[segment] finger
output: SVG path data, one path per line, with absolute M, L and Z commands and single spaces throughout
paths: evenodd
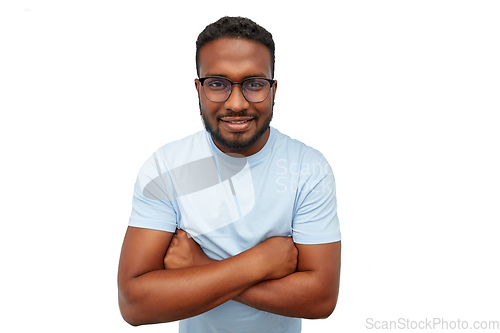
M 189 234 L 185 231 L 181 229 L 177 229 L 177 236 L 179 237 L 186 238 L 190 238 Z
M 170 248 L 178 244 L 179 240 L 177 237 L 178 236 L 173 236 L 170 242 L 169 248 Z

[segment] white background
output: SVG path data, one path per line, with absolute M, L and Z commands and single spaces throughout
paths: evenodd
M 499 1 L 336 1 L 264 2 L 156 1 L 27 1 L 3 2 L 0 6 L 1 215 L 2 227 L 0 233 L 2 324 L 13 324 L 8 332 L 38 331 L 45 328 L 73 332 L 177 332 L 177 323 L 132 328 L 121 319 L 117 303 L 116 275 L 120 249 L 131 208 L 132 190 L 139 167 L 158 147 L 202 129 L 195 89 L 195 39 L 204 27 L 224 15 L 247 16 L 271 31 L 277 44 L 275 78 L 279 81 L 273 127 L 321 151 L 332 165 L 336 178 L 343 247 L 341 288 L 337 308 L 328 320 L 304 321 L 303 332 L 355 332 L 367 330 L 367 317 L 379 321 L 406 318 L 417 321 L 437 317 L 449 321 L 500 320 L 499 214 L 500 8 Z

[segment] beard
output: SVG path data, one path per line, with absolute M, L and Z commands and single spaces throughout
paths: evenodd
M 265 119 L 262 125 L 252 137 L 245 139 L 243 137 L 245 133 L 231 133 L 233 134 L 231 138 L 225 137 L 221 134 L 220 128 L 218 126 L 212 127 L 210 123 L 202 111 L 200 106 L 200 113 L 205 128 L 211 135 L 214 141 L 218 143 L 227 149 L 236 150 L 244 149 L 248 148 L 258 141 L 258 139 L 264 135 L 269 128 L 273 115 L 274 104 L 272 107 L 270 115 Z M 253 121 L 257 122 L 261 118 L 256 115 L 254 115 L 243 113 L 238 113 L 237 115 L 229 114 L 222 116 L 216 118 L 217 124 L 219 123 L 220 119 L 226 116 L 237 116 L 244 117 L 249 116 L 254 117 Z

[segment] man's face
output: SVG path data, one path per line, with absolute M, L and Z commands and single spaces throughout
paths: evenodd
M 243 95 L 240 85 L 233 85 L 231 94 L 225 102 L 213 102 L 207 99 L 200 82 L 197 78 L 195 82 L 198 93 L 202 118 L 206 129 L 211 135 L 217 147 L 226 153 L 235 153 L 247 156 L 254 154 L 260 150 L 266 143 L 269 135 L 269 125 L 271 121 L 277 82 L 274 83 L 268 96 L 264 101 L 258 103 L 248 102 Z M 215 76 L 224 77 L 234 82 L 240 82 L 249 77 L 261 77 L 271 79 L 271 57 L 270 52 L 265 45 L 245 39 L 222 38 L 204 45 L 199 51 L 199 63 L 200 77 Z

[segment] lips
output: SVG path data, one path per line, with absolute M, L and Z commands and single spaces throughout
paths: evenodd
M 220 120 L 223 122 L 224 126 L 228 131 L 233 132 L 239 132 L 247 130 L 250 126 L 254 118 L 252 117 L 222 117 Z

